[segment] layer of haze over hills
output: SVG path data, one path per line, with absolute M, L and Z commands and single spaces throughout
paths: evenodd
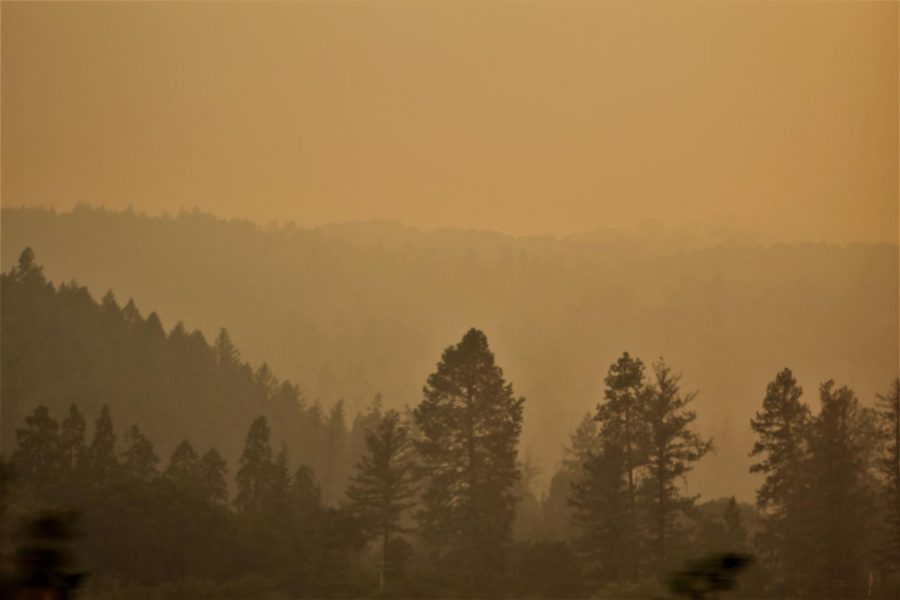
M 158 217 L 79 206 L 67 214 L 32 208 L 4 208 L 2 214 L 2 269 L 8 271 L 24 247 L 31 246 L 50 281 L 79 280 L 98 297 L 111 288 L 122 303 L 133 297 L 143 314 L 156 310 L 168 330 L 180 319 L 190 328 L 200 328 L 210 340 L 223 325 L 253 365 L 266 360 L 277 375 L 298 382 L 307 398 L 329 404 L 342 397 L 352 415 L 380 392 L 390 407 L 417 404 L 422 386 L 443 350 L 472 326 L 483 329 L 516 392 L 527 397 L 523 446 L 539 460 L 548 479 L 572 430 L 601 397 L 606 369 L 625 350 L 651 363 L 659 355 L 684 376 L 684 388 L 700 391 L 695 403 L 700 431 L 715 438 L 717 450 L 689 476 L 690 490 L 712 497 L 732 494 L 749 501 L 757 483 L 747 472 L 752 435 L 748 424 L 774 374 L 786 365 L 793 369 L 814 408 L 819 382 L 832 378 L 853 388 L 866 405 L 895 375 L 898 362 L 898 246 L 891 244 L 782 244 L 727 229 L 673 230 L 647 222 L 634 233 L 601 230 L 580 236 L 516 238 L 494 233 L 457 230 L 422 231 L 387 222 L 359 222 L 305 229 L 292 226 L 259 226 L 198 213 Z

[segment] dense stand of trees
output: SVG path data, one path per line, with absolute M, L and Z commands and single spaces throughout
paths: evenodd
M 862 597 L 874 593 L 900 592 L 900 564 L 896 551 L 899 505 L 896 501 L 896 482 L 900 467 L 897 450 L 900 433 L 897 423 L 897 379 L 887 395 L 880 397 L 881 412 L 862 406 L 851 389 L 828 380 L 819 387 L 819 411 L 816 415 L 803 400 L 803 391 L 789 369 L 782 370 L 769 385 L 761 410 L 751 424 L 759 437 L 753 451 L 758 460 L 751 469 L 766 476 L 757 494 L 757 503 L 763 515 L 763 526 L 756 543 L 770 572 L 771 586 L 778 594 L 802 597 Z
M 728 498 L 703 503 L 686 489 L 686 477 L 714 444 L 695 430 L 694 394 L 681 389 L 680 376 L 661 358 L 649 366 L 626 352 L 608 369 L 603 397 L 576 429 L 546 493 L 538 495 L 532 484 L 537 467 L 518 452 L 525 400 L 514 395 L 482 332 L 472 329 L 444 351 L 415 408 L 401 412 L 383 409 L 380 397 L 349 426 L 342 403 L 325 413 L 317 404 L 308 405 L 294 384 L 278 381 L 265 365 L 252 370 L 223 330 L 212 345 L 180 325 L 166 335 L 153 314 L 143 319 L 132 302 L 120 309 L 110 293 L 99 304 L 78 284 L 50 285 L 28 249 L 15 268 L 3 276 L 3 428 L 14 433 L 0 465 L 4 570 L 16 539 L 17 523 L 42 510 L 75 511 L 81 532 L 76 553 L 90 574 L 90 593 L 96 598 L 249 597 L 645 597 L 661 594 L 667 576 L 687 560 L 713 552 L 751 553 L 758 559 L 739 593 L 753 597 L 895 597 L 900 591 L 900 379 L 872 407 L 862 406 L 852 390 L 829 381 L 820 385 L 818 411 L 811 410 L 791 370 L 785 369 L 770 383 L 751 427 L 757 437 L 752 470 L 761 477 L 755 508 Z
M 39 406 L 17 431 L 18 446 L 11 456 L 4 482 L 4 510 L 14 514 L 46 510 L 77 511 L 77 527 L 85 532 L 76 547 L 83 566 L 95 575 L 92 591 L 100 597 L 139 594 L 221 596 L 288 594 L 292 596 L 350 595 L 362 593 L 371 577 L 361 569 L 357 558 L 365 544 L 354 518 L 348 513 L 323 506 L 318 486 L 305 466 L 289 474 L 283 453 L 273 457 L 268 426 L 263 416 L 252 422 L 236 480 L 236 493 L 230 503 L 227 494 L 227 465 L 215 448 L 199 453 L 187 439 L 181 442 L 166 461 L 160 459 L 152 442 L 133 425 L 119 438 L 110 409 L 104 407 L 88 440 L 80 410 L 74 404 L 61 426 L 44 406 Z
M 17 265 L 1 277 L 0 336 L 3 340 L 2 365 L 2 404 L 0 408 L 0 440 L 4 454 L 13 451 L 15 428 L 35 405 L 42 404 L 58 415 L 75 403 L 89 419 L 97 416 L 105 403 L 123 420 L 139 425 L 165 455 L 186 437 L 216 449 L 232 464 L 238 460 L 245 424 L 262 413 L 270 420 L 273 438 L 320 475 L 323 498 L 333 504 L 341 498 L 353 465 L 361 455 L 366 433 L 380 409 L 378 401 L 349 421 L 340 400 L 329 409 L 304 397 L 296 384 L 278 380 L 266 364 L 253 368 L 244 361 L 226 329 L 222 329 L 210 344 L 199 331 L 189 331 L 180 321 L 166 334 L 155 312 L 143 317 L 131 299 L 121 307 L 111 291 L 95 302 L 86 288 L 73 281 L 56 286 L 47 281 L 30 248 L 23 252 Z
M 684 496 L 678 485 L 692 465 L 711 449 L 712 444 L 689 428 L 697 415 L 685 408 L 695 395 L 681 393 L 679 379 L 661 359 L 654 364 L 652 377 L 648 382 L 643 361 L 626 353 L 608 370 L 605 396 L 593 418 L 599 429 L 592 431 L 589 421 L 583 422 L 573 437 L 572 455 L 574 464 L 567 466 L 572 481 L 569 501 L 580 530 L 578 544 L 601 580 L 640 584 L 674 567 L 673 558 L 686 556 L 687 522 L 693 516 L 696 497 Z

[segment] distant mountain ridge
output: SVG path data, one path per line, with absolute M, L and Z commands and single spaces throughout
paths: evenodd
M 38 209 L 2 209 L 2 267 L 8 270 L 24 246 L 33 246 L 51 281 L 76 279 L 99 294 L 108 289 L 167 319 L 176 316 L 211 339 L 221 325 L 227 326 L 251 363 L 268 360 L 276 374 L 297 382 L 307 398 L 330 403 L 342 397 L 353 412 L 381 391 L 389 407 L 416 403 L 422 384 L 443 350 L 471 325 L 484 329 L 517 394 L 527 396 L 524 444 L 534 450 L 548 478 L 571 429 L 602 396 L 602 378 L 609 364 L 625 349 L 649 362 L 661 355 L 683 375 L 686 387 L 701 391 L 697 401 L 700 428 L 717 439 L 718 454 L 704 460 L 690 480 L 692 488 L 713 496 L 737 493 L 742 500 L 751 498 L 754 483 L 746 473 L 750 434 L 747 424 L 763 396 L 766 383 L 777 370 L 791 365 L 810 395 L 821 380 L 832 377 L 855 388 L 865 403 L 897 373 L 897 246 L 889 244 L 761 244 L 726 231 L 705 237 L 648 225 L 629 235 L 601 231 L 581 236 L 516 238 L 494 233 L 456 230 L 422 231 L 385 221 L 341 224 L 313 228 L 263 227 L 195 212 L 160 218 L 84 207 L 64 214 Z

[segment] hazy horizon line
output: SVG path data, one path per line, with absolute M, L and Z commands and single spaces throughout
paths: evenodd
M 732 243 L 754 246 L 796 245 L 811 244 L 843 247 L 857 245 L 876 246 L 881 245 L 900 246 L 900 239 L 888 240 L 840 240 L 821 237 L 787 239 L 747 227 L 736 226 L 727 219 L 694 220 L 681 223 L 669 223 L 653 218 L 641 218 L 629 226 L 615 226 L 601 224 L 575 232 L 520 233 L 462 225 L 426 226 L 383 217 L 360 218 L 340 221 L 334 220 L 317 223 L 299 223 L 293 219 L 270 219 L 263 221 L 242 216 L 226 216 L 198 206 L 184 207 L 174 212 L 167 209 L 156 211 L 130 205 L 124 208 L 118 208 L 102 203 L 79 201 L 66 208 L 50 204 L 7 204 L 0 201 L 0 211 L 37 211 L 60 215 L 70 215 L 80 211 L 102 212 L 117 215 L 132 215 L 149 219 L 174 219 L 184 216 L 204 216 L 223 223 L 244 223 L 263 233 L 273 231 L 327 231 L 349 226 L 383 225 L 423 235 L 453 232 L 496 236 L 513 240 L 551 240 L 561 242 L 589 241 L 600 234 L 610 236 L 609 242 L 640 239 L 657 234 L 689 239 L 693 235 L 696 241 L 707 241 L 715 244 Z M 708 237 L 721 237 L 716 241 Z

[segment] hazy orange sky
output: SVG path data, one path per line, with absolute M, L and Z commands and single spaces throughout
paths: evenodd
M 462 2 L 280 3 L 2 4 L 2 204 L 70 207 L 80 201 L 159 212 L 196 207 L 224 216 L 314 224 L 379 217 L 422 227 L 459 226 L 522 233 L 570 233 L 606 226 L 627 228 L 648 217 L 670 224 L 723 222 L 785 239 L 898 240 L 898 4 L 889 2 L 765 3 L 610 3 L 546 2 Z

